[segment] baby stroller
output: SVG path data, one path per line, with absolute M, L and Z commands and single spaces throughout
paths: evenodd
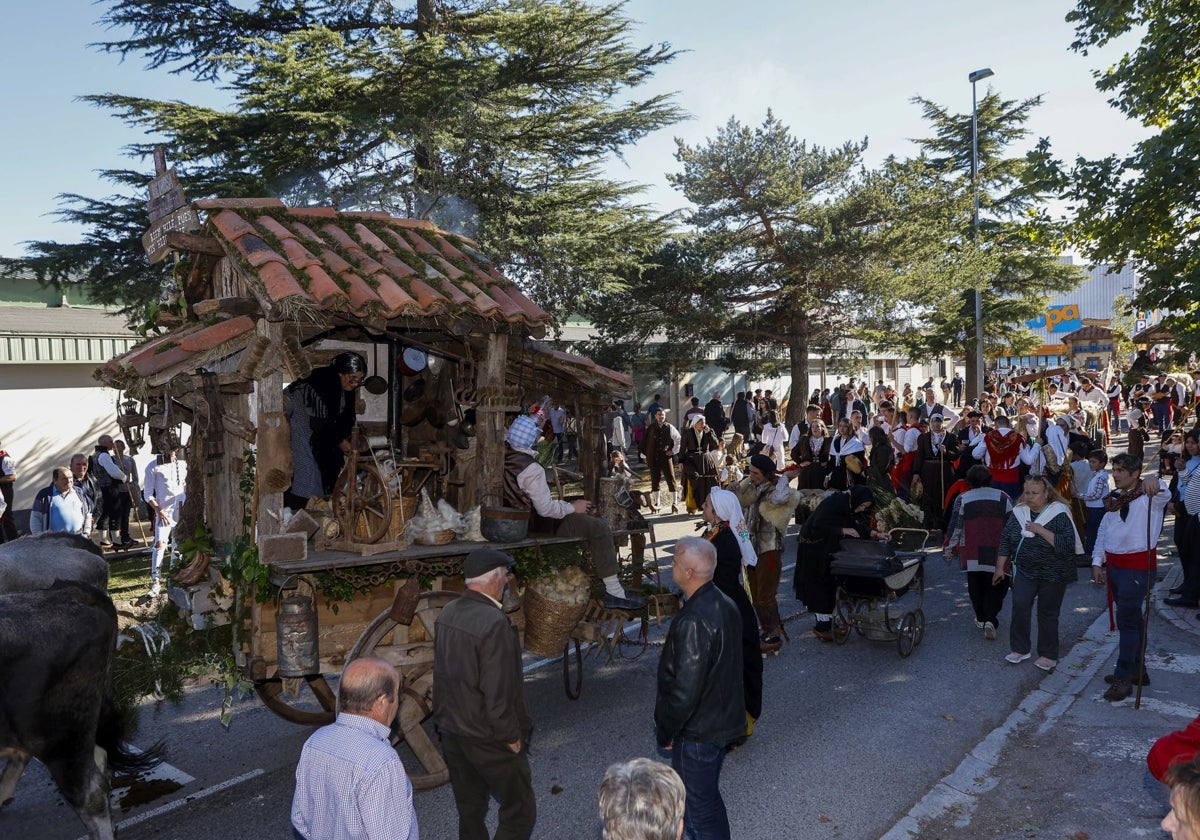
M 844 645 L 852 630 L 869 639 L 887 641 L 895 640 L 900 657 L 907 657 L 922 640 L 926 624 L 923 610 L 924 584 L 923 563 L 926 556 L 920 551 L 897 551 L 894 546 L 869 540 L 847 539 L 841 542 L 840 549 L 832 556 L 831 573 L 837 586 L 832 628 L 835 642 Z M 898 600 L 914 589 L 917 593 L 915 606 L 912 610 L 897 606 Z

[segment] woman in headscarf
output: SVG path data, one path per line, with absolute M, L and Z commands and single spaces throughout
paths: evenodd
M 754 724 L 761 714 L 763 682 L 763 666 L 759 646 L 759 629 L 755 611 L 746 587 L 745 569 L 755 567 L 758 561 L 740 503 L 734 493 L 718 488 L 712 490 L 703 507 L 703 517 L 708 526 L 703 536 L 712 542 L 717 552 L 717 563 L 713 579 L 716 587 L 733 601 L 742 619 L 743 679 L 744 700 L 747 718 L 747 736 L 752 734 Z
M 357 353 L 344 352 L 335 356 L 328 365 L 313 370 L 309 375 L 290 384 L 284 390 L 284 406 L 290 425 L 293 472 L 291 487 L 284 493 L 284 504 L 294 510 L 304 509 L 310 499 L 329 496 L 343 468 L 350 446 L 349 440 L 356 421 L 356 390 L 366 376 L 367 367 L 365 359 Z
M 851 421 L 843 417 L 837 424 L 837 434 L 831 441 L 830 453 L 832 462 L 828 485 L 829 489 L 844 490 L 848 488 L 851 482 L 850 473 L 861 474 L 865 458 L 865 451 L 861 440 L 855 435 Z
M 772 459 L 776 465 L 777 469 L 782 469 L 785 465 L 784 447 L 788 436 L 786 427 L 778 421 L 777 411 L 771 410 L 761 433 L 760 438 L 762 445 L 762 452 Z
M 868 486 L 857 485 L 846 491 L 836 493 L 823 500 L 806 520 L 801 528 L 794 582 L 797 599 L 805 603 L 816 619 L 813 634 L 823 642 L 833 642 L 832 615 L 835 606 L 836 588 L 830 570 L 833 554 L 838 550 L 842 537 L 859 538 L 886 538 L 885 534 L 874 532 L 871 527 L 871 509 L 874 504 L 874 494 Z
M 1009 574 L 1012 578 L 1012 614 L 1010 628 L 1010 652 L 1005 658 L 1010 664 L 1018 664 L 1031 658 L 1031 616 L 1035 599 L 1038 606 L 1038 658 L 1034 664 L 1042 670 L 1051 671 L 1056 667 L 1059 653 L 1059 615 L 1067 584 L 1077 579 L 1076 556 L 1083 554 L 1083 546 L 1072 520 L 1070 510 L 1045 477 L 1031 475 L 1026 480 L 1020 501 L 1009 515 L 1002 531 L 994 579 L 997 583 Z
M 701 509 L 709 491 L 718 484 L 718 465 L 713 463 L 711 459 L 705 457 L 707 453 L 715 451 L 719 448 L 720 442 L 713 430 L 708 428 L 703 413 L 692 417 L 690 424 L 681 434 L 681 468 L 685 481 L 685 498 L 689 514 L 694 514 Z

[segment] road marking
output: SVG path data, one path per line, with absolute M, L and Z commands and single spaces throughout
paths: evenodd
M 1200 655 L 1177 654 L 1172 653 L 1160 656 L 1151 654 L 1146 656 L 1147 669 L 1159 670 L 1187 674 L 1200 673 Z
M 150 810 L 129 819 L 122 821 L 115 826 L 118 833 L 133 826 L 173 811 L 200 800 L 221 792 L 243 782 L 263 775 L 265 771 L 260 768 L 248 772 L 201 790 L 182 798 Z M 86 835 L 77 840 L 88 840 Z
M 1162 714 L 1191 720 L 1200 715 L 1200 710 L 1182 703 L 1156 699 L 1143 693 L 1140 706 L 1144 710 L 1149 710 Z M 1134 700 L 1134 695 L 1130 695 L 1127 701 L 1120 701 L 1110 705 L 1118 707 L 1127 705 L 1132 707 Z M 1102 694 L 1098 694 L 1092 699 L 1098 703 L 1108 703 L 1104 699 Z

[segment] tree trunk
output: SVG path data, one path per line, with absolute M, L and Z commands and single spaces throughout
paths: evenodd
M 786 415 L 786 424 L 791 427 L 804 418 L 809 392 L 809 338 L 807 319 L 802 315 L 794 316 L 789 337 L 791 380 L 791 394 Z
M 974 337 L 973 332 L 971 337 L 962 348 L 965 361 L 964 388 L 964 403 L 979 397 L 976 386 L 976 372 L 977 368 Z

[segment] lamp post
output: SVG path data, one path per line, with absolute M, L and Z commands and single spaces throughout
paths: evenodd
M 979 168 L 978 137 L 978 121 L 976 83 L 995 74 L 990 68 L 983 68 L 970 73 L 968 77 L 972 87 L 972 163 L 971 178 L 973 198 L 973 239 L 974 247 L 978 252 L 979 216 L 978 173 Z M 982 279 L 977 276 L 976 281 L 974 306 L 975 312 L 975 355 L 976 367 L 974 387 L 976 399 L 980 398 L 983 392 L 985 359 L 982 314 L 982 300 L 983 288 Z

